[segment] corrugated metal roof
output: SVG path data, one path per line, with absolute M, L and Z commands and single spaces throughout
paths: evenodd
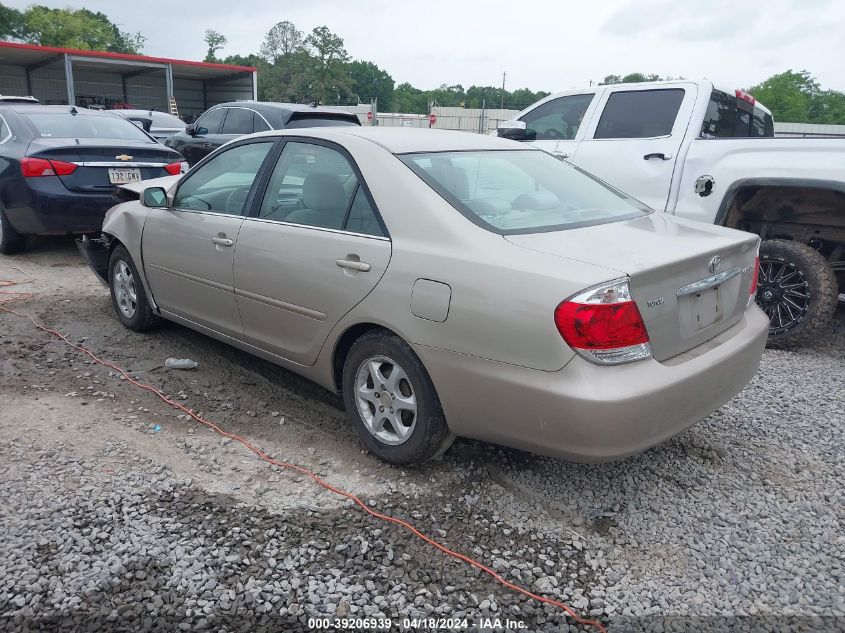
M 13 42 L 0 41 L 0 55 L 2 55 L 2 49 L 8 49 L 22 51 L 42 52 L 49 55 L 62 54 L 68 54 L 76 56 L 159 64 L 170 64 L 178 66 L 189 66 L 240 72 L 256 72 L 256 67 L 173 59 L 140 55 L 102 51 L 86 50 L 28 44 Z

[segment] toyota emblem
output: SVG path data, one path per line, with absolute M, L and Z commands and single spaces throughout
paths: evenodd
M 721 257 L 717 255 L 710 260 L 709 264 L 709 268 L 710 272 L 715 273 L 719 270 L 721 263 Z

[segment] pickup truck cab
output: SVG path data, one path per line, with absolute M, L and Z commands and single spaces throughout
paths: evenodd
M 655 209 L 680 216 L 753 232 L 761 236 L 760 279 L 757 301 L 770 319 L 770 344 L 786 345 L 817 338 L 834 315 L 839 293 L 845 291 L 845 139 L 775 138 L 771 112 L 747 93 L 714 85 L 711 81 L 680 81 L 595 86 L 556 94 L 539 101 L 499 127 L 497 135 L 532 144 L 595 175 Z

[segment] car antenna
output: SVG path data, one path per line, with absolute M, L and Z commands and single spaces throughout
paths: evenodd
M 79 114 L 75 106 L 71 106 L 70 110 L 70 114 L 75 115 Z
M 315 102 L 311 102 L 309 105 L 309 107 L 311 107 L 315 109 L 317 108 L 317 103 Z

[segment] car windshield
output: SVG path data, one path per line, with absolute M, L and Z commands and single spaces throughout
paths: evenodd
M 110 115 L 71 114 L 70 112 L 57 112 L 43 113 L 22 114 L 36 129 L 40 136 L 46 138 L 98 138 L 118 140 L 143 141 L 152 142 L 149 137 L 134 124 L 128 120 L 121 117 Z
M 403 155 L 398 157 L 460 212 L 477 224 L 493 232 L 503 234 L 528 233 L 576 228 L 637 217 L 652 212 L 644 205 L 588 175 L 584 172 L 543 152 L 534 150 L 448 152 Z

